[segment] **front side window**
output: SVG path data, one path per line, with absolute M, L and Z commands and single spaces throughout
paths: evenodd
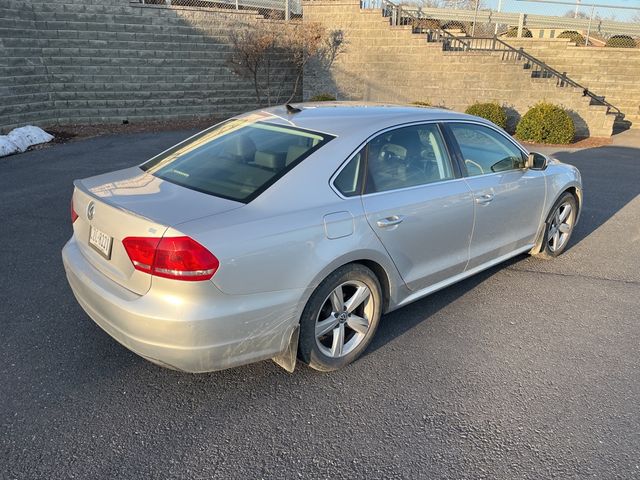
M 368 170 L 365 182 L 366 193 L 380 192 L 416 186 L 454 178 L 452 166 L 437 124 L 428 124 L 399 128 L 382 134 L 375 138 L 368 144 L 367 157 L 367 166 Z
M 469 176 L 474 176 L 511 170 L 523 168 L 525 159 L 523 153 L 514 144 L 492 129 L 481 125 L 471 124 L 448 124 L 454 135 L 462 153 L 467 171 Z
M 248 119 L 235 119 L 213 127 L 182 143 L 142 165 L 142 169 L 164 180 L 212 195 L 247 203 L 256 197 L 306 157 L 333 138 L 329 135 Z

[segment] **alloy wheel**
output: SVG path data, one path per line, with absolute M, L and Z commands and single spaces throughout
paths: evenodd
M 354 280 L 345 282 L 336 287 L 324 301 L 316 318 L 315 333 L 317 346 L 323 354 L 329 357 L 338 358 L 347 355 L 362 343 L 370 329 L 371 324 L 370 320 L 374 312 L 374 300 L 370 290 L 363 282 Z
M 554 253 L 561 250 L 566 245 L 572 230 L 574 222 L 574 218 L 572 205 L 568 202 L 564 202 L 558 206 L 549 224 L 547 237 L 548 247 L 550 251 Z

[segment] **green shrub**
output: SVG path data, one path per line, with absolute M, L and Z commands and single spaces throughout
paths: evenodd
M 466 109 L 465 113 L 487 119 L 503 129 L 506 129 L 507 121 L 507 117 L 505 109 L 502 106 L 495 102 L 489 103 L 475 103 Z
M 516 128 L 516 137 L 521 140 L 525 141 L 538 143 L 567 144 L 573 141 L 575 134 L 575 128 L 573 120 L 563 108 L 546 102 L 540 102 L 532 107 L 521 119 Z
M 336 101 L 336 97 L 330 94 L 326 93 L 322 93 L 315 95 L 310 98 L 309 101 L 314 102 L 332 101 Z
M 627 48 L 636 48 L 636 41 L 631 37 L 627 35 L 615 35 L 610 37 L 607 41 L 605 45 L 606 47 Z
M 518 27 L 511 27 L 505 32 L 504 36 L 513 38 L 518 36 Z M 530 30 L 526 28 L 523 28 L 522 33 L 522 37 L 525 38 L 532 38 L 533 36 Z
M 559 34 L 557 38 L 567 38 L 571 40 L 573 42 L 579 45 L 584 45 L 585 43 L 585 39 L 583 35 L 576 31 L 563 31 L 563 32 Z

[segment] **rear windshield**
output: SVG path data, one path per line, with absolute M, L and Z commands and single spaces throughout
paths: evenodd
M 255 198 L 306 157 L 334 137 L 328 135 L 286 126 L 280 126 L 257 121 L 236 119 L 215 126 L 176 146 L 142 165 L 142 169 L 164 180 L 195 190 L 224 198 L 247 203 Z

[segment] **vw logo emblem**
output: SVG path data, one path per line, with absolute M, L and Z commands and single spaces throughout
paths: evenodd
M 95 203 L 92 201 L 88 204 L 87 209 L 87 218 L 90 220 L 92 220 L 94 216 L 95 212 Z

